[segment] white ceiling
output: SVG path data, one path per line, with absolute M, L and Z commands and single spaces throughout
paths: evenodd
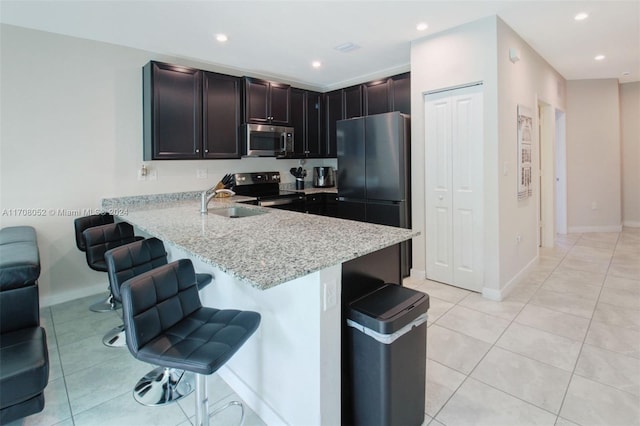
M 156 0 L 116 1 L 87 0 L 61 1 L 0 0 L 0 22 L 8 24 L 116 44 L 274 77 L 325 90 L 363 81 L 381 71 L 398 72 L 409 69 L 411 41 L 490 15 L 498 15 L 568 80 L 618 78 L 621 82 L 640 81 L 640 0 L 622 1 L 338 1 L 184 1 L 160 1 Z M 348 54 L 333 49 L 346 42 L 354 43 L 362 47 Z M 224 45 L 214 41 L 217 33 L 226 33 L 229 39 Z M 588 19 L 578 22 L 572 18 L 581 11 L 589 13 Z M 426 22 L 430 27 L 421 33 L 415 29 L 418 22 Z M 310 64 L 314 60 L 323 61 L 321 69 L 313 69 Z M 598 53 L 607 58 L 600 62 L 593 60 Z

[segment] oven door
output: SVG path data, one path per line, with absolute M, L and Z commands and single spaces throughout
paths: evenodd
M 258 201 L 258 205 L 264 207 L 274 208 L 292 211 L 301 212 L 306 212 L 305 201 L 304 195 L 298 195 L 300 196 L 292 197 L 274 198 L 266 200 L 262 200 Z

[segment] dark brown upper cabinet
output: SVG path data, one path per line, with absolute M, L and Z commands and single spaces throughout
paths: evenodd
M 365 115 L 371 115 L 389 112 L 391 111 L 390 92 L 390 85 L 391 87 L 390 79 L 386 79 L 384 80 L 380 80 L 367 83 L 363 85 L 365 113 Z
M 326 131 L 325 140 L 325 151 L 327 157 L 337 157 L 336 127 L 336 122 L 343 119 L 344 113 L 343 90 L 336 90 L 325 93 L 325 127 Z
M 294 129 L 294 153 L 287 158 L 320 158 L 325 156 L 322 142 L 322 130 L 324 123 L 322 120 L 322 94 L 316 92 L 308 91 L 301 89 L 291 88 L 291 125 Z
M 399 111 L 406 114 L 410 114 L 410 73 L 406 73 L 380 80 L 370 82 L 363 85 L 364 110 L 365 115 L 371 115 L 395 111 Z
M 336 121 L 344 119 L 363 116 L 362 99 L 362 86 L 358 85 L 325 93 L 325 127 L 326 131 L 325 140 L 325 157 L 337 157 L 336 127 Z
M 405 114 L 411 114 L 411 85 L 410 72 L 391 77 L 392 85 L 391 97 L 392 103 L 392 111 L 398 111 Z
M 344 106 L 343 110 L 344 112 L 343 119 L 346 119 L 363 116 L 363 90 L 361 85 L 358 85 L 342 89 Z
M 239 130 L 241 123 L 241 78 L 210 72 L 203 72 L 203 115 L 204 119 L 203 140 L 203 158 L 218 159 L 224 159 L 241 158 L 241 149 L 239 135 Z
M 241 90 L 240 79 L 236 77 L 152 61 L 143 67 L 144 160 L 179 159 L 197 159 L 240 158 L 240 150 L 238 128 L 240 124 Z
M 143 69 L 143 106 L 144 160 L 177 159 L 196 159 L 201 158 L 202 137 L 202 71 L 195 69 L 156 62 L 149 62 Z
M 248 77 L 244 77 L 244 109 L 246 122 L 259 124 L 268 123 L 287 125 L 290 123 L 290 117 L 291 89 L 290 85 L 253 78 Z

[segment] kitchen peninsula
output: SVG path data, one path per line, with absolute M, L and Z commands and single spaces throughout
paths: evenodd
M 343 292 L 343 265 L 373 256 L 378 267 L 385 268 L 385 262 L 389 262 L 389 269 L 399 269 L 399 256 L 387 256 L 385 251 L 419 234 L 411 230 L 239 204 L 247 197 L 215 198 L 210 202 L 208 215 L 200 215 L 199 193 L 188 193 L 104 199 L 101 207 L 135 226 L 139 234 L 156 237 L 164 241 L 171 260 L 186 257 L 193 259 L 196 270 L 213 274 L 215 281 L 201 292 L 202 304 L 220 308 L 250 309 L 261 313 L 263 322 L 253 338 L 219 371 L 220 375 L 267 424 L 341 424 L 341 296 Z M 263 214 L 232 218 L 214 214 L 232 206 Z

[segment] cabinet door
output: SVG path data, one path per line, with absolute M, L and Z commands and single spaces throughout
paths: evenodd
M 338 199 L 336 213 L 335 217 L 363 222 L 366 222 L 366 203 L 363 201 L 350 201 Z
M 325 154 L 321 143 L 322 137 L 322 107 L 321 103 L 322 99 L 322 94 L 315 92 L 306 92 L 306 103 L 306 155 L 309 157 L 321 157 Z
M 389 112 L 391 112 L 389 91 L 390 81 L 385 79 L 364 84 L 364 93 L 365 115 L 371 115 Z
M 405 114 L 410 114 L 411 110 L 410 73 L 405 73 L 392 77 L 392 90 L 391 88 L 392 96 L 392 111 L 398 111 Z
M 342 90 L 336 90 L 325 94 L 325 118 L 326 122 L 325 127 L 327 129 L 325 137 L 326 143 L 325 150 L 326 148 L 326 157 L 337 157 L 336 138 L 336 122 L 343 119 L 343 94 Z
M 203 139 L 204 158 L 240 158 L 241 154 L 238 130 L 240 125 L 240 103 L 241 99 L 240 80 L 231 76 L 208 72 L 204 72 L 203 85 L 203 114 L 204 120 Z
M 144 156 L 144 160 L 163 159 L 194 159 L 201 158 L 200 148 L 202 144 L 201 70 L 155 62 L 149 62 L 143 69 Z
M 343 89 L 344 109 L 344 116 L 340 119 L 346 119 L 363 116 L 362 97 L 362 86 L 358 85 Z
M 270 93 L 270 97 L 269 101 L 270 105 L 269 111 L 270 123 L 288 125 L 290 121 L 290 104 L 291 88 L 289 85 L 271 82 L 269 83 Z
M 244 102 L 245 118 L 247 122 L 260 123 L 265 123 L 269 122 L 269 82 L 263 80 L 251 78 L 245 78 L 244 81 L 245 85 Z
M 291 125 L 294 129 L 294 153 L 293 157 L 296 158 L 304 157 L 305 153 L 305 142 L 306 138 L 305 125 L 305 91 L 301 89 L 291 88 Z

